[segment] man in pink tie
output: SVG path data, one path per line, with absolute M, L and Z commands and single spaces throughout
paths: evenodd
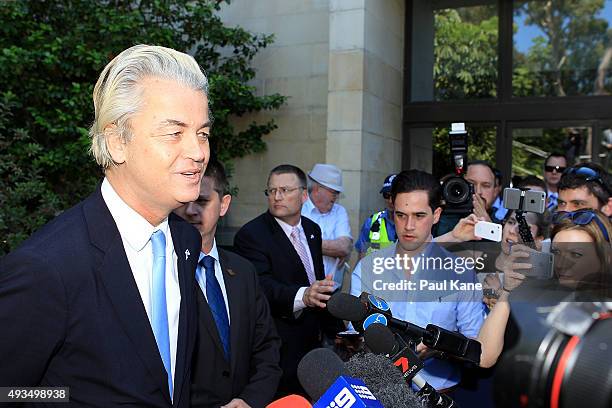
M 271 170 L 264 193 L 268 200 L 268 211 L 244 225 L 235 236 L 234 244 L 236 251 L 254 264 L 259 275 L 261 284 L 268 300 L 277 329 L 282 341 L 280 365 L 283 371 L 277 397 L 293 393 L 305 394 L 297 379 L 297 364 L 307 352 L 320 346 L 324 335 L 335 336 L 336 332 L 344 329 L 342 323 L 328 314 L 325 304 L 334 288 L 333 276 L 324 276 L 321 230 L 316 223 L 301 215 L 302 204 L 308 199 L 306 176 L 302 170 L 292 165 L 280 165 Z

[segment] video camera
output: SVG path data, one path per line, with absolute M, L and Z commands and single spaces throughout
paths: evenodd
M 443 198 L 446 204 L 445 208 L 445 212 L 451 214 L 467 214 L 471 213 L 473 208 L 472 199 L 474 192 L 474 185 L 465 180 L 464 174 L 467 169 L 467 152 L 468 148 L 467 133 L 464 123 L 452 123 L 449 138 L 450 150 L 455 171 L 455 175 L 446 179 L 442 185 L 442 192 Z

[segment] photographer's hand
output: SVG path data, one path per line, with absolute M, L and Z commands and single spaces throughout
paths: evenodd
M 491 222 L 491 219 L 487 211 L 486 207 L 486 203 L 484 199 L 477 194 L 472 194 L 473 204 L 473 214 L 477 216 L 480 220 L 484 221 Z

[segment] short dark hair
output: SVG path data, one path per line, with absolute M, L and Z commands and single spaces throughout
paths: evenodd
M 488 167 L 494 177 L 494 183 L 496 177 L 495 170 L 491 164 L 487 161 L 483 160 L 475 160 L 468 162 L 468 163 L 466 167 L 466 173 L 470 166 L 477 165 Z
M 564 159 L 566 163 L 566 167 L 569 163 L 569 162 L 565 154 L 564 154 L 560 152 L 551 152 L 546 158 L 544 162 L 544 166 L 547 165 L 548 162 L 551 157 L 560 157 Z
M 216 159 L 211 158 L 208 163 L 203 177 L 210 177 L 214 181 L 213 189 L 218 193 L 221 198 L 225 195 L 230 193 L 229 188 L 229 184 L 225 170 L 223 164 Z
M 396 196 L 401 193 L 407 193 L 415 191 L 423 191 L 427 192 L 429 205 L 434 212 L 437 208 L 441 206 L 441 187 L 439 182 L 432 174 L 419 170 L 412 169 L 414 170 L 405 170 L 399 173 L 393 180 L 391 188 L 391 193 L 392 201 L 395 202 Z
M 497 168 L 493 168 L 493 170 L 495 177 L 496 185 L 502 185 L 503 180 L 503 176 L 502 172 L 498 169 Z
M 307 188 L 307 179 L 305 174 L 299 167 L 289 164 L 282 164 L 277 166 L 271 170 L 268 176 L 267 183 L 269 183 L 271 175 L 290 174 L 295 174 L 299 181 L 300 187 Z
M 515 186 L 518 188 L 526 188 L 529 186 L 537 186 L 542 188 L 547 195 L 548 191 L 548 190 L 545 182 L 541 179 L 533 175 L 529 175 L 525 177 Z
M 559 191 L 569 189 L 577 189 L 586 186 L 587 190 L 596 197 L 600 205 L 601 206 L 606 205 L 610 196 L 610 192 L 612 189 L 610 186 L 610 179 L 608 173 L 598 164 L 590 162 L 581 163 L 571 167 L 577 169 L 577 168 L 586 167 L 591 169 L 598 173 L 604 186 L 595 180 L 587 181 L 585 177 L 581 175 L 571 173 L 566 171 L 562 176 L 559 183 L 558 188 Z

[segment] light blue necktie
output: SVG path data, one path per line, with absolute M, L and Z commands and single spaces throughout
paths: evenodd
M 152 327 L 163 364 L 167 372 L 169 390 L 171 398 L 173 394 L 173 384 L 171 368 L 170 347 L 168 318 L 167 309 L 165 280 L 166 258 L 165 254 L 166 248 L 166 241 L 164 233 L 158 229 L 152 234 L 151 239 L 153 250 L 153 289 L 152 298 L 151 321 Z

